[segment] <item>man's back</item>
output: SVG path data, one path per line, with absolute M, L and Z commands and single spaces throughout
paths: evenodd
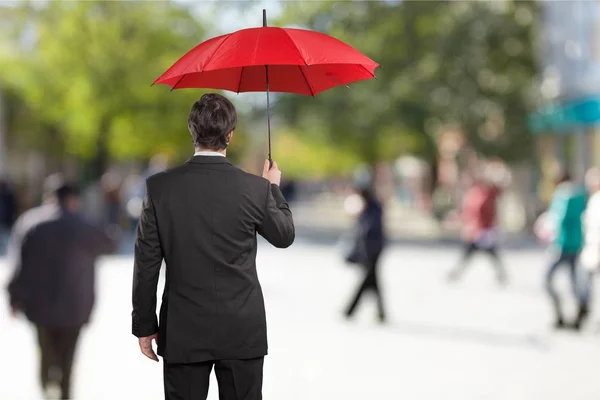
M 287 247 L 294 241 L 294 230 L 290 211 L 278 188 L 262 178 L 248 174 L 232 166 L 226 158 L 218 156 L 196 156 L 180 167 L 151 177 L 147 183 L 147 195 L 136 247 L 136 264 L 134 280 L 134 294 L 133 331 L 141 336 L 152 334 L 156 323 L 153 305 L 160 262 L 164 258 L 166 265 L 166 283 L 160 312 L 159 353 L 167 362 L 184 363 L 223 359 L 240 359 L 264 356 L 267 351 L 265 310 L 255 262 L 257 249 L 256 236 L 257 231 L 277 247 Z
M 94 262 L 99 255 L 112 251 L 114 244 L 103 232 L 92 226 L 76 215 L 54 204 L 34 208 L 23 215 L 16 223 L 11 252 L 17 265 L 16 273 L 9 286 L 11 301 L 17 304 L 33 323 L 58 327 L 80 326 L 88 321 L 94 302 Z

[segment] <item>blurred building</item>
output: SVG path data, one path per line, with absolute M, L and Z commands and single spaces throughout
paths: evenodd
M 564 163 L 570 166 L 577 176 L 582 177 L 583 171 L 600 160 L 599 134 L 600 114 L 600 2 L 585 0 L 557 1 L 545 0 L 540 2 L 542 23 L 539 37 L 542 78 L 539 90 L 540 108 L 530 116 L 530 126 L 533 132 L 538 135 L 540 164 L 542 165 L 542 180 L 555 169 L 556 163 Z

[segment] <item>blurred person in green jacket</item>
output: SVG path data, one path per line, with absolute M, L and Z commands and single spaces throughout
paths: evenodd
M 578 258 L 583 246 L 583 231 L 582 216 L 586 206 L 586 192 L 583 186 L 573 181 L 567 170 L 561 172 L 558 185 L 553 195 L 548 211 L 548 217 L 553 228 L 554 232 L 550 248 L 552 256 L 552 262 L 546 276 L 546 288 L 551 298 L 555 314 L 555 328 L 562 328 L 566 326 L 561 307 L 560 298 L 553 284 L 555 274 L 560 266 L 567 265 L 569 269 L 571 282 L 575 296 L 578 297 Z

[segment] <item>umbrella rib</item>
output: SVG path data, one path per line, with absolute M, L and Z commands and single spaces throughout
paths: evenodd
M 219 44 L 215 50 L 208 59 L 205 63 L 203 67 L 201 72 L 205 72 L 204 71 L 206 67 L 210 62 L 214 56 L 218 51 L 224 44 L 234 33 L 230 34 Z
M 238 95 L 240 92 L 242 81 L 243 74 L 245 67 L 246 66 L 242 66 L 241 73 L 240 72 L 240 76 L 237 92 Z
M 175 90 L 177 86 L 187 74 L 183 74 L 171 89 L 171 91 Z
M 376 78 L 375 74 L 371 72 L 362 64 L 357 64 L 363 69 L 369 73 L 373 78 Z
M 201 71 L 200 70 L 201 75 L 204 72 L 205 68 L 212 59 L 216 53 L 226 41 L 230 38 L 232 34 L 229 34 L 217 47 L 215 50 L 204 64 Z M 188 73 L 184 73 L 182 76 L 172 88 L 171 90 L 172 92 L 181 81 Z M 185 70 L 196 60 L 192 59 L 188 63 L 184 69 Z
M 303 76 L 307 86 L 309 88 L 311 96 L 314 97 L 315 97 L 314 91 L 313 90 L 302 68 L 302 66 L 298 65 L 299 70 L 300 69 L 302 76 Z

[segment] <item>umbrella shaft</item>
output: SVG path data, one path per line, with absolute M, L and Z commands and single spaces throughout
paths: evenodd
M 270 114 L 270 102 L 269 87 L 268 70 L 268 66 L 265 66 L 266 80 L 266 84 L 267 106 L 267 113 L 268 135 L 268 159 L 270 163 L 271 166 L 272 164 L 271 149 L 271 135 Z

